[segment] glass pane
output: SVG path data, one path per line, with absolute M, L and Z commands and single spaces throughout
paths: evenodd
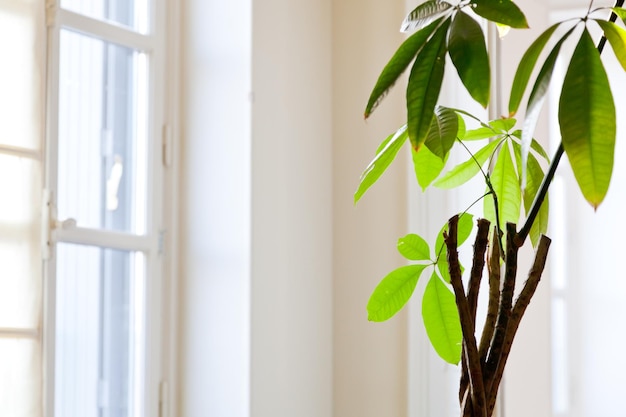
M 40 19 L 40 3 L 36 2 L 29 3 L 22 1 L 5 1 L 0 8 L 0 48 L 5 58 L 0 66 L 0 89 L 2 96 L 0 103 L 0 144 L 39 150 L 42 136 L 41 124 L 43 107 L 41 103 L 43 72 L 44 64 L 41 44 L 43 36 L 43 23 Z
M 61 0 L 61 6 L 62 8 L 100 20 L 104 20 L 119 24 L 130 28 L 142 33 L 147 33 L 149 25 L 149 0 L 92 0 L 88 1 L 82 0 Z
M 2 270 L 0 277 L 0 327 L 38 328 L 40 320 L 41 290 L 40 220 L 41 182 L 40 163 L 33 160 L 0 154 L 0 194 L 3 202 L 0 206 L 0 263 Z
M 41 415 L 42 392 L 41 363 L 41 348 L 38 340 L 24 339 L 5 339 L 0 339 L 0 416 L 31 417 Z
M 122 417 L 142 415 L 144 341 L 145 260 L 141 253 L 120 251 L 68 244 L 59 244 L 57 250 L 56 329 L 56 388 L 55 399 L 56 415 L 66 417 Z
M 57 207 L 59 219 L 74 218 L 81 227 L 101 228 L 141 234 L 145 232 L 146 217 L 145 212 L 146 191 L 147 61 L 145 54 L 123 47 L 69 31 L 61 31 L 59 110 L 58 183 Z

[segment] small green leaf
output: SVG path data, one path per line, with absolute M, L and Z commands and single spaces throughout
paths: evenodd
M 574 175 L 585 198 L 595 209 L 602 202 L 608 190 L 613 168 L 616 133 L 616 118 L 615 107 L 608 79 L 597 50 L 586 27 L 572 57 L 564 81 L 559 104 L 559 120 L 563 145 L 569 159 Z
M 425 144 L 428 149 L 434 154 L 438 156 L 442 161 L 445 160 L 456 139 L 459 127 L 458 122 L 459 118 L 456 112 L 448 108 L 438 105 L 435 109 L 434 114 Z
M 470 3 L 474 6 L 473 11 L 477 14 L 491 21 L 510 26 L 514 28 L 528 28 L 528 24 L 526 18 L 523 13 L 516 4 L 509 0 L 474 0 Z
M 420 264 L 401 267 L 393 271 L 384 278 L 375 289 L 370 298 L 367 305 L 368 316 L 368 320 L 378 322 L 384 321 L 390 318 L 398 312 L 406 303 L 410 298 L 415 288 L 421 274 L 428 265 L 418 265 Z
M 475 20 L 463 12 L 458 12 L 453 20 L 450 28 L 449 41 L 449 54 L 453 64 L 456 68 L 460 78 L 470 94 L 476 101 L 484 107 L 488 106 L 490 94 L 490 68 L 489 59 L 485 43 L 484 35 L 480 26 Z
M 529 154 L 527 166 L 528 174 L 526 186 L 523 192 L 523 202 L 526 215 L 528 214 L 545 175 L 541 166 L 533 154 Z M 549 213 L 549 199 L 547 194 L 529 233 L 533 246 L 536 247 L 539 241 L 541 234 L 547 233 Z M 518 143 L 514 142 L 513 143 L 519 173 L 521 170 L 521 147 Z
M 552 26 L 542 33 L 531 45 L 524 54 L 520 62 L 514 77 L 509 102 L 509 111 L 512 116 L 517 112 L 531 75 L 540 54 L 550 38 L 560 24 L 558 23 Z
M 444 189 L 449 189 L 457 187 L 467 182 L 480 172 L 481 167 L 486 163 L 500 143 L 499 141 L 491 141 L 466 161 L 458 165 L 446 173 L 433 184 L 437 187 Z
M 418 54 L 410 73 L 407 90 L 406 99 L 409 138 L 414 149 L 419 150 L 426 139 L 433 117 L 433 113 L 441 88 L 444 72 L 446 49 L 445 39 L 450 22 L 448 18 L 424 46 Z
M 517 223 L 520 215 L 521 199 L 521 192 L 515 167 L 508 146 L 503 146 L 498 155 L 497 160 L 490 178 L 492 186 L 497 196 L 500 224 L 500 228 L 504 230 L 504 225 L 508 222 Z M 490 195 L 485 197 L 484 202 L 484 210 L 485 218 L 489 220 L 492 224 L 497 225 L 493 197 Z
M 408 134 L 406 124 L 397 131 L 385 139 L 379 149 L 375 157 L 365 170 L 361 176 L 359 187 L 355 193 L 354 198 L 355 205 L 366 191 L 377 181 L 394 159 L 407 138 Z
M 603 20 L 596 20 L 601 27 L 613 50 L 618 60 L 624 69 L 626 71 L 626 30 L 611 22 Z
M 461 358 L 462 332 L 458 310 L 453 292 L 433 273 L 425 290 L 422 302 L 422 315 L 426 331 L 433 347 L 440 357 L 450 364 L 458 364 Z
M 521 182 L 522 188 L 525 188 L 526 180 L 526 172 L 528 156 L 535 129 L 545 97 L 548 91 L 554 68 L 558 58 L 562 44 L 571 34 L 575 27 L 567 32 L 556 44 L 544 63 L 538 75 L 529 97 L 524 124 L 522 130 L 521 147 L 522 145 L 521 161 L 522 159 Z
M 621 7 L 614 7 L 611 9 L 626 25 L 626 9 L 625 9 Z
M 447 158 L 443 161 L 436 155 L 431 152 L 428 148 L 424 146 L 418 151 L 412 148 L 412 158 L 415 172 L 418 183 L 424 192 L 439 175 L 443 169 L 447 160 Z
M 458 123 L 457 139 L 462 137 L 465 136 L 466 132 L 466 126 L 465 122 L 463 118 L 456 110 L 452 109 L 450 109 L 457 113 Z
M 429 0 L 416 7 L 412 12 L 407 15 L 402 24 L 400 31 L 402 32 L 406 32 L 414 30 L 418 30 L 429 24 L 434 20 L 446 14 L 452 10 L 452 4 L 439 0 Z
M 493 129 L 502 133 L 506 133 L 510 131 L 515 125 L 517 121 L 513 118 L 502 118 L 500 119 L 496 119 L 489 122 L 489 124 Z
M 490 127 L 482 127 L 472 130 L 466 131 L 465 135 L 458 137 L 464 141 L 471 141 L 487 139 L 497 136 L 499 132 Z
M 418 261 L 430 260 L 430 249 L 428 243 L 423 238 L 416 234 L 409 234 L 398 240 L 397 247 L 400 254 L 409 260 Z
M 542 147 L 534 138 L 531 143 L 531 149 L 535 151 L 538 155 L 542 157 L 547 161 L 549 162 L 549 157 L 547 153 L 543 147 Z M 521 143 L 522 131 L 520 130 L 515 130 L 511 135 L 516 138 L 520 140 L 520 144 Z
M 446 222 L 437 235 L 435 246 L 436 266 L 445 282 L 450 283 L 450 276 L 448 268 L 447 255 L 447 248 L 444 242 L 443 234 L 448 231 L 448 223 Z M 470 237 L 473 227 L 473 215 L 466 213 L 462 213 L 459 218 L 457 229 L 457 246 L 459 247 Z M 464 272 L 464 268 L 460 264 L 462 273 Z
M 384 68 L 378 79 L 370 96 L 363 116 L 367 119 L 393 86 L 400 76 L 414 59 L 438 25 L 438 21 L 436 21 L 412 35 L 405 41 L 401 45 Z
M 468 239 L 471 234 L 473 227 L 473 215 L 466 213 L 462 213 L 459 218 L 457 228 L 457 246 L 459 247 Z M 443 234 L 448 231 L 448 223 L 446 222 L 438 234 L 436 239 L 435 248 L 436 252 L 435 255 L 438 256 L 441 254 L 444 255 L 445 247 L 444 241 Z

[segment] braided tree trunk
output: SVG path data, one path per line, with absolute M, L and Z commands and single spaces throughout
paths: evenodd
M 542 235 L 536 251 L 534 262 L 527 279 L 517 299 L 513 302 L 517 269 L 517 262 L 519 246 L 515 243 L 516 227 L 513 223 L 507 224 L 507 240 L 503 258 L 499 244 L 499 240 L 495 234 L 492 239 L 491 252 L 487 257 L 487 263 L 489 275 L 489 295 L 488 310 L 483 331 L 478 344 L 475 327 L 478 293 L 485 263 L 485 256 L 489 242 L 490 223 L 482 218 L 478 222 L 478 230 L 474 246 L 474 256 L 467 293 L 463 286 L 457 248 L 457 235 L 458 215 L 449 220 L 448 232 L 443 235 L 447 249 L 450 276 L 460 317 L 463 335 L 462 372 L 459 395 L 462 417 L 492 417 L 499 386 L 515 335 L 522 317 L 536 289 L 545 266 L 548 251 L 551 240 Z M 501 276 L 501 257 L 505 265 L 503 278 Z

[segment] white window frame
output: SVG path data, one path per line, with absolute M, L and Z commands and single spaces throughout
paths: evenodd
M 59 242 L 97 246 L 102 248 L 141 251 L 145 255 L 147 281 L 145 299 L 146 318 L 145 339 L 145 355 L 143 413 L 147 416 L 166 416 L 171 414 L 175 406 L 175 399 L 169 394 L 175 381 L 176 337 L 166 337 L 175 333 L 177 288 L 173 280 L 176 263 L 173 243 L 176 239 L 175 216 L 177 212 L 175 186 L 177 180 L 176 153 L 174 135 L 177 125 L 178 81 L 177 54 L 180 7 L 177 1 L 163 0 L 152 0 L 149 30 L 145 35 L 116 24 L 112 24 L 60 8 L 58 0 L 46 2 L 47 44 L 47 78 L 44 200 L 42 241 L 44 261 L 43 357 L 43 416 L 54 417 L 55 351 L 55 295 L 56 279 L 55 245 Z M 57 187 L 60 33 L 62 28 L 68 28 L 95 38 L 144 52 L 148 55 L 149 80 L 148 117 L 147 220 L 145 236 L 79 227 L 64 228 L 63 219 L 56 219 L 54 191 Z M 165 59 L 170 52 L 173 59 Z

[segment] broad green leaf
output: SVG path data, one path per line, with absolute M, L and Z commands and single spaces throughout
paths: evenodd
M 404 237 L 399 239 L 397 244 L 397 248 L 400 254 L 409 260 L 418 261 L 430 260 L 430 249 L 428 243 L 423 238 L 416 234 L 409 234 Z
M 453 292 L 433 273 L 425 290 L 422 302 L 422 315 L 426 331 L 433 347 L 440 357 L 450 364 L 458 364 L 461 358 L 462 332 L 458 310 Z
M 377 181 L 394 159 L 407 138 L 408 134 L 406 124 L 396 132 L 388 137 L 379 148 L 375 157 L 365 170 L 361 176 L 359 187 L 355 193 L 354 198 L 355 205 L 366 191 Z
M 437 26 L 439 22 L 435 21 L 428 26 L 422 29 L 411 36 L 405 41 L 401 45 L 384 68 L 379 77 L 370 96 L 363 116 L 367 119 L 370 115 L 379 104 L 400 76 L 414 59 L 426 42 Z
M 510 115 L 514 115 L 517 111 L 521 102 L 524 93 L 533 70 L 540 54 L 554 32 L 561 23 L 557 23 L 546 30 L 534 41 L 524 54 L 520 62 L 514 77 L 509 102 L 509 109 Z
M 567 32 L 557 43 L 549 54 L 540 71 L 534 85 L 529 97 L 524 124 L 522 130 L 521 146 L 522 144 L 521 157 L 522 161 L 521 180 L 522 188 L 525 188 L 526 180 L 526 171 L 528 156 L 534 132 L 546 94 L 548 91 L 554 68 L 558 58 L 562 44 L 571 34 L 575 27 Z
M 466 135 L 466 125 L 464 120 L 462 116 L 455 110 L 451 109 L 457 113 L 458 123 L 457 121 L 458 125 L 457 138 L 460 138 Z
M 541 166 L 533 154 L 529 154 L 527 166 L 528 170 L 528 176 L 526 186 L 523 192 L 523 202 L 526 215 L 528 214 L 545 175 Z M 539 241 L 541 234 L 547 233 L 549 213 L 549 199 L 547 194 L 538 212 L 538 214 L 531 228 L 529 235 L 533 246 L 536 247 Z M 521 146 L 517 143 L 513 142 L 514 149 L 519 173 L 522 165 L 521 155 Z
M 458 137 L 464 141 L 472 141 L 477 140 L 488 139 L 498 135 L 498 132 L 494 129 L 490 127 L 482 127 L 472 130 L 466 131 L 465 135 Z
M 489 124 L 493 129 L 502 133 L 506 133 L 510 131 L 515 125 L 516 123 L 516 119 L 512 118 L 503 118 L 499 119 L 496 119 L 489 122 Z
M 411 150 L 414 169 L 418 183 L 422 189 L 422 191 L 425 191 L 435 179 L 439 176 L 445 165 L 447 158 L 443 161 L 436 155 L 431 152 L 425 145 L 419 151 Z
M 416 7 L 412 12 L 407 15 L 402 24 L 400 31 L 402 32 L 406 32 L 414 30 L 418 30 L 431 23 L 433 20 L 438 18 L 452 10 L 452 4 L 439 0 L 429 0 Z
M 614 7 L 611 9 L 626 25 L 626 9 L 625 9 L 621 7 Z
M 441 88 L 443 78 L 446 52 L 446 44 L 445 39 L 450 22 L 448 18 L 424 46 L 417 56 L 409 77 L 406 97 L 408 128 L 409 138 L 414 149 L 419 150 L 426 139 L 433 117 L 433 113 Z
M 559 120 L 563 145 L 569 159 L 574 175 L 585 198 L 595 209 L 602 202 L 608 189 L 612 174 L 616 133 L 615 107 L 608 79 L 597 50 L 586 27 L 572 56 L 564 81 L 559 104 Z
M 516 4 L 509 0 L 474 0 L 470 3 L 474 6 L 472 10 L 477 14 L 491 21 L 510 26 L 514 28 L 528 28 L 528 24 L 526 18 L 523 13 Z
M 454 18 L 450 27 L 450 31 L 448 43 L 449 53 L 452 62 L 456 68 L 461 80 L 472 97 L 475 100 L 484 107 L 488 106 L 490 94 L 490 65 L 484 37 L 481 27 L 475 20 L 463 12 L 458 12 Z
M 491 156 L 500 143 L 500 141 L 492 141 L 487 144 L 466 161 L 458 165 L 446 173 L 433 184 L 437 187 L 444 189 L 449 189 L 457 187 L 465 183 L 479 173 L 481 168 Z
M 611 22 L 603 20 L 596 20 L 601 27 L 613 50 L 618 60 L 624 69 L 626 71 L 626 30 Z
M 500 228 L 504 230 L 504 226 L 509 222 L 517 223 L 520 215 L 521 199 L 521 191 L 514 163 L 511 157 L 511 153 L 508 146 L 503 146 L 498 154 L 497 160 L 490 178 L 492 186 L 497 196 L 500 224 Z M 493 197 L 490 195 L 484 198 L 484 212 L 485 216 L 492 224 L 497 225 Z
M 538 155 L 542 157 L 547 161 L 549 162 L 549 157 L 547 153 L 543 147 L 534 139 L 533 139 L 531 143 L 531 149 L 535 151 Z M 521 141 L 522 134 L 522 130 L 515 130 L 511 135 Z
M 442 161 L 445 160 L 456 139 L 459 126 L 457 113 L 450 109 L 442 106 L 437 106 L 434 111 L 434 115 L 431 124 L 425 143 L 426 147 L 434 154 L 438 156 Z
M 370 298 L 367 305 L 368 316 L 368 320 L 378 322 L 384 321 L 390 318 L 398 312 L 406 303 L 410 298 L 415 288 L 421 274 L 428 265 L 418 265 L 420 264 L 401 267 L 393 271 L 384 278 L 375 289 Z

